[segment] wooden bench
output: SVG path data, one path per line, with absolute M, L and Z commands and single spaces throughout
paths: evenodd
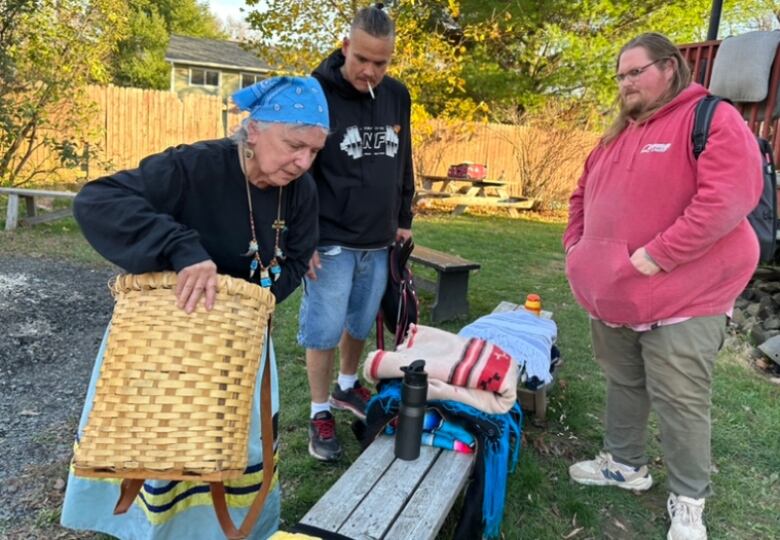
M 413 263 L 432 268 L 437 272 L 437 280 L 435 284 L 431 281 L 415 277 L 415 281 L 421 288 L 436 293 L 432 311 L 431 322 L 436 323 L 467 315 L 469 307 L 467 299 L 469 271 L 480 269 L 480 264 L 466 260 L 454 255 L 416 245 L 409 258 Z
M 51 221 L 72 215 L 72 208 L 70 207 L 64 209 L 38 214 L 36 203 L 36 198 L 64 199 L 74 199 L 77 193 L 70 192 L 12 188 L 0 188 L 0 194 L 8 194 L 8 199 L 5 229 L 7 231 L 14 230 L 19 224 L 26 225 L 31 225 Z M 19 198 L 24 199 L 26 208 L 26 217 L 19 220 Z
M 455 204 L 452 214 L 459 215 L 466 211 L 469 206 L 477 206 L 508 209 L 510 216 L 516 217 L 520 215 L 518 210 L 532 210 L 537 204 L 537 200 L 521 197 L 509 197 L 505 198 L 495 197 L 466 195 L 458 196 L 457 195 L 446 199 L 449 203 Z
M 355 540 L 421 540 L 434 539 L 468 479 L 475 460 L 473 454 L 463 454 L 422 445 L 420 457 L 414 461 L 398 460 L 394 454 L 394 437 L 380 436 L 362 453 L 354 463 L 310 510 L 302 519 L 300 523 L 340 534 Z
M 436 537 L 457 498 L 465 486 L 475 463 L 475 456 L 422 445 L 419 459 L 412 461 L 398 460 L 394 454 L 394 437 L 380 436 L 368 447 L 339 479 L 301 519 L 300 523 L 342 535 L 355 540 L 431 540 Z M 534 412 L 536 419 L 544 420 L 547 405 L 546 394 L 551 384 L 533 391 L 518 386 L 518 400 L 524 410 Z M 496 313 L 518 309 L 518 305 L 508 302 L 500 302 L 492 312 Z M 551 316 L 550 312 L 543 312 L 542 316 Z

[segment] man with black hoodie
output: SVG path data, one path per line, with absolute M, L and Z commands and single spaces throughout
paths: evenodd
M 311 399 L 309 454 L 325 462 L 338 459 L 341 452 L 330 407 L 348 410 L 363 420 L 369 393 L 357 380 L 357 370 L 365 341 L 371 330 L 387 281 L 387 247 L 395 241 L 410 239 L 412 218 L 411 205 L 414 192 L 410 124 L 411 98 L 403 83 L 385 75 L 394 51 L 395 33 L 393 22 L 378 4 L 358 11 L 341 48 L 325 59 L 313 73 L 323 87 L 330 108 L 331 134 L 311 169 L 319 194 L 319 241 L 305 280 L 304 295 L 300 310 L 299 343 L 306 348 L 306 360 Z M 339 345 L 340 367 L 338 379 L 331 396 L 329 391 L 335 348 Z

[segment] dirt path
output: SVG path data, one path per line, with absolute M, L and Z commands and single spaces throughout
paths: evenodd
M 58 527 L 59 513 L 75 431 L 96 352 L 111 311 L 112 302 L 106 284 L 115 272 L 109 267 L 95 268 L 46 259 L 0 256 L 0 460 L 0 538 L 95 538 L 90 534 L 77 534 Z

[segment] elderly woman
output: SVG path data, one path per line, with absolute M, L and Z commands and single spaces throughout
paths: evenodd
M 235 137 L 179 146 L 143 159 L 137 169 L 119 172 L 87 184 L 76 198 L 74 212 L 86 238 L 101 255 L 131 273 L 172 270 L 178 273 L 176 293 L 178 307 L 191 313 L 201 300 L 209 310 L 215 302 L 217 274 L 226 274 L 268 287 L 280 303 L 299 285 L 317 243 L 317 194 L 312 178 L 306 173 L 318 151 L 323 147 L 329 126 L 327 104 L 318 82 L 312 78 L 271 78 L 233 94 L 238 107 L 251 113 Z M 190 482 L 146 481 L 135 503 L 126 514 L 112 515 L 120 485 L 115 481 L 78 477 L 70 474 L 62 514 L 64 527 L 93 530 L 128 539 L 225 538 L 214 511 L 207 484 Z M 276 483 L 276 477 L 265 478 L 262 468 L 263 458 L 259 432 L 260 382 L 258 377 L 253 404 L 247 471 L 240 479 L 226 482 L 227 500 L 233 520 L 241 523 L 263 481 Z M 265 538 L 278 528 L 280 501 L 279 487 L 273 486 L 250 538 Z M 105 337 L 98 353 L 79 427 L 79 437 L 86 425 L 106 344 Z M 279 401 L 274 353 L 269 347 L 272 382 L 272 413 L 278 414 Z

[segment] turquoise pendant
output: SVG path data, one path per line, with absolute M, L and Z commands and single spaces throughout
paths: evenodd
M 280 264 L 279 266 L 275 259 L 271 264 L 270 268 L 270 272 L 272 276 L 274 281 L 278 280 L 281 274 L 281 269 Z
M 266 269 L 261 270 L 261 276 L 260 283 L 261 287 L 267 288 L 271 287 L 272 283 L 272 281 Z

